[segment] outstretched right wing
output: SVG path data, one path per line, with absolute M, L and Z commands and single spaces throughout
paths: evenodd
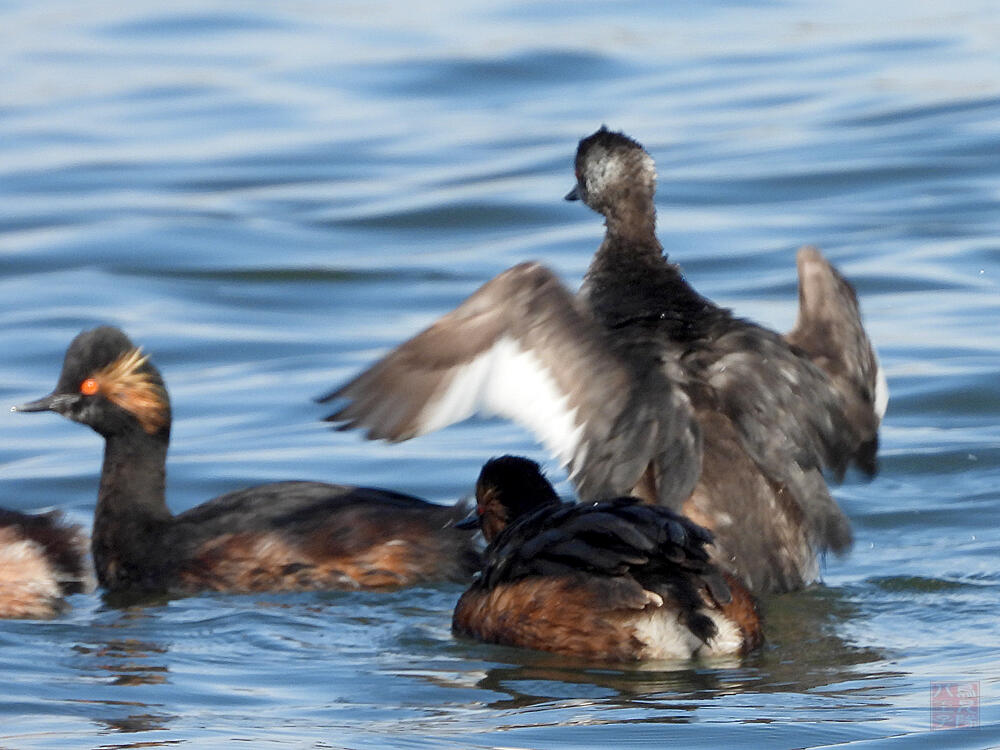
M 566 466 L 582 500 L 613 496 L 629 492 L 652 461 L 660 471 L 660 501 L 677 508 L 690 492 L 700 470 L 699 435 L 687 396 L 654 368 L 636 373 L 615 351 L 609 337 L 551 271 L 535 262 L 515 266 L 488 282 L 457 307 L 352 380 L 319 399 L 323 402 L 344 399 L 348 402 L 328 418 L 343 429 L 366 428 L 368 438 L 401 441 L 436 430 L 478 413 L 505 416 L 527 427 Z

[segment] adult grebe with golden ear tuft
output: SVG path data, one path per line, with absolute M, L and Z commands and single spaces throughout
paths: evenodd
M 387 588 L 438 580 L 466 580 L 477 565 L 478 556 L 472 534 L 454 528 L 454 521 L 464 516 L 463 508 L 435 505 L 410 496 L 386 490 L 308 482 L 284 482 L 261 485 L 223 495 L 175 516 L 165 502 L 165 469 L 172 414 L 161 374 L 121 330 L 102 327 L 80 333 L 69 346 L 56 388 L 48 397 L 15 408 L 27 412 L 49 410 L 91 427 L 105 438 L 105 452 L 92 538 L 94 564 L 100 584 L 114 591 L 188 593 L 200 590 L 234 591 Z

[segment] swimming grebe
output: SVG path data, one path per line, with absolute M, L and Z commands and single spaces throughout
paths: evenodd
M 46 618 L 58 614 L 65 606 L 64 596 L 93 589 L 93 578 L 87 557 L 87 540 L 79 526 L 64 523 L 59 512 L 32 515 L 0 508 L 0 618 Z
M 756 591 L 784 591 L 804 586 L 819 577 L 818 555 L 827 550 L 845 551 L 852 543 L 849 522 L 828 491 L 822 472 L 825 468 L 839 478 L 852 461 L 869 475 L 875 473 L 878 429 L 887 398 L 875 355 L 863 329 L 854 291 L 814 248 L 799 251 L 800 311 L 796 328 L 786 337 L 739 318 L 696 293 L 666 256 L 655 234 L 655 168 L 650 155 L 634 140 L 603 128 L 580 142 L 576 158 L 577 183 L 566 199 L 580 199 L 606 217 L 606 235 L 590 265 L 579 293 L 573 296 L 550 271 L 536 263 L 519 264 L 486 283 L 456 309 L 321 400 L 346 399 L 347 403 L 328 418 L 346 428 L 363 427 L 371 439 L 405 440 L 482 412 L 506 416 L 525 424 L 565 464 L 581 498 L 586 501 L 630 493 L 680 511 L 714 532 L 713 559 Z
M 94 563 L 100 585 L 117 591 L 190 593 L 199 590 L 242 591 L 375 588 L 402 586 L 437 580 L 465 581 L 477 567 L 478 558 L 472 533 L 455 529 L 452 522 L 464 516 L 463 508 L 438 505 L 386 490 L 308 482 L 279 482 L 227 493 L 174 517 L 165 503 L 165 465 L 171 422 L 169 399 L 160 373 L 122 331 L 107 326 L 80 333 L 68 348 L 56 389 L 49 396 L 16 408 L 19 412 L 51 410 L 91 427 L 105 438 L 106 446 L 92 538 Z
M 669 510 L 629 496 L 595 503 L 562 504 L 535 462 L 520 457 L 506 456 L 487 462 L 476 484 L 478 522 L 488 543 L 481 575 L 458 601 L 453 618 L 453 631 L 485 641 L 557 652 L 580 657 L 621 661 L 667 659 L 744 653 L 762 644 L 761 624 L 753 598 L 733 577 L 718 572 L 709 561 L 710 532 Z

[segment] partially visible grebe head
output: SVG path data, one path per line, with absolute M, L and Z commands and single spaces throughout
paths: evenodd
M 160 373 L 122 331 L 109 325 L 79 333 L 67 349 L 62 370 L 54 392 L 40 399 L 14 408 L 15 411 L 54 411 L 72 420 L 88 425 L 105 438 L 139 429 L 150 435 L 168 436 L 171 418 L 169 399 Z
M 575 163 L 576 186 L 566 195 L 566 200 L 582 200 L 586 205 L 609 218 L 626 211 L 636 210 L 652 212 L 656 180 L 655 162 L 639 143 L 620 132 L 611 132 L 603 125 L 599 130 L 579 142 Z
M 561 501 L 552 486 L 544 476 L 537 462 L 521 457 L 507 455 L 489 460 L 482 469 L 476 484 L 477 511 L 483 535 L 487 542 L 491 542 L 505 527 L 519 518 L 547 505 L 559 505 Z

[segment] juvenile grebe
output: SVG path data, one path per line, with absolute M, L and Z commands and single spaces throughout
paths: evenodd
M 875 355 L 863 329 L 854 290 L 814 248 L 799 251 L 800 311 L 796 328 L 786 337 L 735 316 L 698 294 L 665 256 L 655 234 L 655 168 L 650 155 L 634 140 L 603 128 L 580 142 L 576 158 L 577 184 L 566 198 L 579 199 L 606 217 L 606 235 L 590 265 L 579 293 L 573 296 L 550 271 L 535 262 L 518 265 L 489 281 L 456 309 L 321 400 L 347 399 L 328 420 L 366 429 L 369 439 L 405 440 L 482 412 L 504 415 L 525 424 L 565 464 L 581 498 L 586 501 L 630 493 L 680 511 L 714 532 L 713 560 L 757 591 L 785 591 L 803 586 L 818 578 L 818 556 L 826 550 L 845 551 L 851 544 L 850 524 L 825 485 L 824 468 L 839 479 L 851 462 L 870 475 L 875 473 L 878 429 L 888 397 Z

